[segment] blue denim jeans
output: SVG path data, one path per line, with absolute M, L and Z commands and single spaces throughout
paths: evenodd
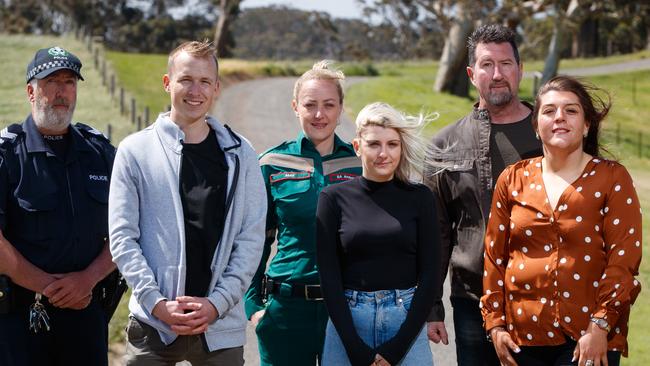
M 487 340 L 486 333 L 483 327 L 483 321 L 479 306 L 479 302 L 468 299 L 451 297 L 451 301 L 453 309 L 453 313 L 457 362 L 459 366 L 499 366 L 500 364 L 496 352 L 492 343 Z
M 369 347 L 376 348 L 394 337 L 405 319 L 415 291 L 415 287 L 404 290 L 384 290 L 372 292 L 366 292 L 350 290 L 346 290 L 345 294 L 357 334 Z M 322 365 L 350 365 L 345 348 L 335 328 L 330 320 L 327 325 L 322 361 Z M 411 345 L 409 351 L 398 365 L 433 366 L 433 359 L 424 324 L 422 330 Z

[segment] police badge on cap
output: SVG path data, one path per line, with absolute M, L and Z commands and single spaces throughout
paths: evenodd
M 62 48 L 58 47 L 50 47 L 52 48 L 39 49 L 32 60 L 27 67 L 26 80 L 28 84 L 32 78 L 42 79 L 57 71 L 65 69 L 72 71 L 82 80 L 84 80 L 80 72 L 82 65 L 80 61 L 76 56 Z

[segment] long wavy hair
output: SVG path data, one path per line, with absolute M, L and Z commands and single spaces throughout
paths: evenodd
M 535 102 L 532 119 L 532 123 L 535 130 L 537 130 L 538 124 L 538 115 L 541 104 L 541 97 L 545 94 L 551 91 L 571 92 L 577 96 L 584 113 L 586 122 L 589 126 L 587 135 L 583 141 L 583 151 L 595 157 L 601 157 L 601 151 L 608 151 L 601 146 L 599 140 L 600 126 L 601 122 L 605 119 L 612 105 L 610 96 L 608 92 L 588 82 L 569 76 L 560 75 L 551 79 L 540 88 L 536 97 Z
M 421 135 L 422 129 L 431 121 L 437 118 L 437 114 L 429 115 L 410 116 L 399 111 L 386 103 L 376 102 L 364 107 L 359 113 L 356 119 L 356 134 L 357 138 L 361 138 L 363 133 L 368 126 L 379 126 L 393 129 L 399 134 L 401 142 L 401 156 L 395 175 L 400 181 L 413 183 L 418 182 L 422 179 L 424 165 L 424 160 L 427 150 L 427 144 Z

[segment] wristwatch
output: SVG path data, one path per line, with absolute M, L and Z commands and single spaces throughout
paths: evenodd
M 594 323 L 600 328 L 604 330 L 608 333 L 610 332 L 611 328 L 608 322 L 603 318 L 601 318 L 593 317 L 589 320 Z

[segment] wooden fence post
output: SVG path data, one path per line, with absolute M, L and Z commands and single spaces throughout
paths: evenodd
M 110 78 L 110 85 L 109 92 L 110 90 L 111 99 L 113 99 L 115 95 L 115 76 L 113 73 Z
M 124 115 L 125 113 L 125 95 L 124 88 L 122 87 L 120 87 L 120 111 L 121 115 Z
M 638 155 L 641 159 L 642 155 L 642 140 L 643 142 L 642 136 L 643 136 L 642 132 L 639 132 L 638 139 Z
M 112 125 L 109 123 L 107 126 L 107 135 L 106 137 L 110 140 L 108 141 L 112 140 Z
M 150 120 L 150 113 L 149 106 L 145 106 L 144 109 L 144 121 L 145 125 L 148 125 Z
M 101 70 L 102 81 L 102 85 L 105 86 L 107 86 L 106 80 L 107 82 L 106 73 L 106 61 L 103 57 L 102 59 Z
M 136 122 L 136 102 L 135 98 L 131 98 L 131 122 L 134 123 Z
M 533 83 L 532 94 L 532 98 L 535 99 L 538 90 L 540 86 L 540 82 L 543 76 L 542 72 L 536 71 L 533 74 Z

